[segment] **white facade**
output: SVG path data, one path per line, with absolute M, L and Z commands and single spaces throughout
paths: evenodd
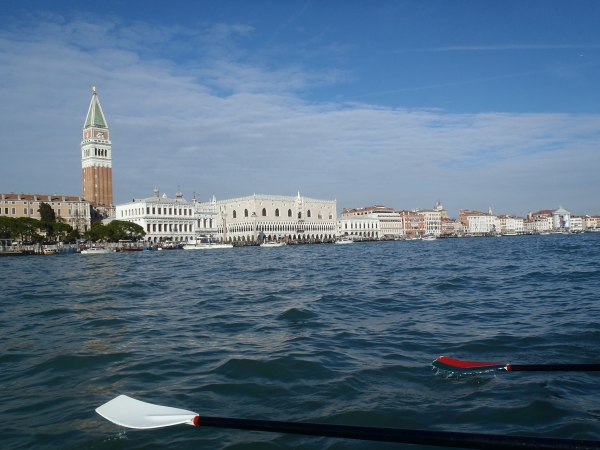
M 164 195 L 159 197 L 159 190 L 155 188 L 153 197 L 142 199 L 135 199 L 130 202 L 122 204 L 116 206 L 115 219 L 133 222 L 143 227 L 146 234 L 145 239 L 152 242 L 171 241 L 179 242 L 193 240 L 200 235 L 216 233 L 217 229 L 215 201 L 205 204 L 198 203 L 195 198 L 192 202 L 187 202 L 179 191 L 173 200 Z
M 356 217 L 342 217 L 337 220 L 338 234 L 340 236 L 350 236 L 362 238 L 377 239 L 383 236 L 383 234 L 379 228 L 380 224 L 380 218 L 372 217 L 368 216 Z
M 425 234 L 428 235 L 441 236 L 441 222 L 442 214 L 441 209 L 436 209 L 434 210 L 423 210 L 415 211 L 420 215 L 424 216 L 425 230 Z M 441 208 L 441 205 L 438 206 Z
M 554 229 L 570 229 L 570 217 L 571 213 L 565 209 L 561 205 L 556 211 L 552 212 L 552 220 Z
M 218 226 L 218 235 L 221 240 L 228 242 L 241 242 L 256 241 L 260 239 L 275 240 L 296 240 L 301 241 L 334 239 L 337 233 L 336 214 L 336 200 L 320 200 L 303 197 L 298 193 L 297 197 L 258 195 L 215 202 L 216 206 Z
M 473 234 L 482 234 L 489 233 L 493 232 L 497 230 L 500 231 L 500 225 L 499 220 L 497 224 L 497 217 L 492 214 L 480 213 L 482 214 L 469 214 L 467 217 L 468 223 L 468 227 L 467 232 Z
M 373 217 L 378 220 L 378 227 L 380 231 L 380 237 L 388 236 L 395 237 L 399 237 L 404 235 L 404 231 L 403 218 L 399 213 L 395 212 L 376 212 L 378 213 L 373 213 Z
M 571 216 L 570 219 L 570 230 L 579 232 L 584 231 L 584 222 L 582 217 L 575 216 Z

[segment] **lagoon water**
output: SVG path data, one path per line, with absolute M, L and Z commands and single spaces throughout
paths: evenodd
M 434 242 L 375 242 L 342 246 L 319 245 L 201 251 L 172 251 L 93 255 L 36 256 L 1 259 L 2 289 L 0 296 L 0 446 L 4 449 L 153 449 L 176 448 L 213 449 L 366 449 L 431 448 L 403 445 L 179 426 L 149 431 L 125 430 L 98 416 L 94 408 L 123 393 L 145 401 L 192 410 L 207 415 L 569 438 L 600 439 L 600 373 L 507 372 L 448 378 L 432 370 L 429 364 L 440 355 L 476 360 L 516 363 L 600 363 L 600 234 L 587 234 L 438 240 Z

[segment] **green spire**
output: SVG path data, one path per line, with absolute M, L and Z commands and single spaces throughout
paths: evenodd
M 107 128 L 107 124 L 97 95 L 94 88 L 94 93 L 92 97 L 87 116 L 84 127 L 85 128 L 92 126 L 97 127 Z

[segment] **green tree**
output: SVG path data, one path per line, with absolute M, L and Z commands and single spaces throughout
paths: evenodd
M 60 241 L 65 240 L 66 236 L 68 236 L 73 230 L 72 226 L 68 225 L 67 223 L 61 222 L 54 222 L 56 223 L 52 223 L 52 235 L 58 239 Z
M 38 211 L 40 215 L 42 223 L 43 222 L 51 223 L 56 222 L 56 216 L 54 211 L 51 206 L 47 203 L 41 202 Z
M 42 237 L 38 232 L 43 223 L 33 218 L 24 217 L 20 217 L 22 218 L 17 218 L 11 232 L 11 237 L 18 241 L 23 241 L 38 242 L 44 239 Z
M 13 230 L 16 226 L 16 219 L 9 217 L 0 217 L 0 239 L 10 239 L 12 235 Z
M 93 223 L 90 229 L 84 233 L 84 236 L 91 241 L 95 241 L 104 240 L 109 238 L 109 232 L 108 227 L 104 226 L 101 220 Z
M 142 226 L 131 222 L 125 221 L 114 220 L 109 223 L 108 227 L 110 231 L 110 238 L 115 241 L 122 240 L 136 240 L 142 238 L 146 234 Z

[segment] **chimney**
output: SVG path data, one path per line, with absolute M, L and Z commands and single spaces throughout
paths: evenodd
M 66 201 L 66 197 L 64 196 L 62 196 L 62 201 L 65 202 Z
M 51 201 L 51 197 L 49 194 L 48 199 L 48 201 Z
M 21 194 L 18 194 L 18 200 L 21 200 Z
M 5 200 L 5 194 L 2 194 L 2 200 Z
M 36 195 L 34 195 L 34 201 L 37 201 L 38 200 L 38 196 Z

